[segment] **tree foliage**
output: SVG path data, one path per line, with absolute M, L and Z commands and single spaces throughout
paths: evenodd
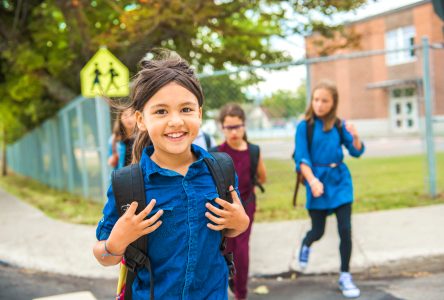
M 210 76 L 204 77 L 200 79 L 205 98 L 205 111 L 213 109 L 217 109 L 230 102 L 243 103 L 254 100 L 246 94 L 245 88 L 256 83 L 262 79 L 253 73 L 242 72 L 244 73 L 230 74 L 232 75 Z
M 291 58 L 287 53 L 271 48 L 272 37 L 285 37 L 291 34 L 307 33 L 316 30 L 328 35 L 330 28 L 314 16 L 331 16 L 336 13 L 356 8 L 363 4 L 365 0 L 348 1 L 332 0 L 296 0 L 288 1 L 266 0 L 259 1 L 243 0 L 94 0 L 2 0 L 0 4 L 0 102 L 0 115 L 10 114 L 21 126 L 16 126 L 2 117 L 0 122 L 7 128 L 22 128 L 22 132 L 31 128 L 52 114 L 63 105 L 80 93 L 79 72 L 100 46 L 106 45 L 134 74 L 137 63 L 148 49 L 159 46 L 175 50 L 195 66 L 198 72 L 223 69 L 227 67 L 284 61 Z M 305 17 L 299 22 L 290 22 L 298 16 Z M 235 83 L 230 83 L 237 91 L 240 87 Z
M 285 118 L 285 119 L 297 117 L 304 112 L 306 105 L 306 85 L 304 81 L 297 89 L 296 91 L 286 90 L 279 90 L 275 92 L 270 96 L 264 99 L 261 106 L 267 109 L 272 116 L 278 118 Z

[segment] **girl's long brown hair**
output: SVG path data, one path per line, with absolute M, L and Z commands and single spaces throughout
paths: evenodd
M 310 104 L 307 109 L 305 113 L 305 119 L 308 123 L 312 124 L 314 121 L 315 114 L 313 110 L 312 102 L 313 100 L 314 92 L 319 89 L 325 89 L 329 91 L 332 96 L 333 100 L 333 105 L 330 111 L 326 116 L 322 118 L 324 123 L 323 130 L 327 131 L 332 129 L 337 119 L 337 110 L 339 99 L 338 91 L 336 86 L 332 81 L 323 80 L 316 85 L 312 90 Z
M 241 106 L 235 103 L 228 103 L 221 108 L 219 114 L 219 121 L 222 127 L 227 116 L 240 118 L 245 125 L 246 121 L 246 118 L 245 113 Z M 247 137 L 246 130 L 245 130 L 243 138 L 246 142 L 248 142 Z
M 131 108 L 135 111 L 142 111 L 145 105 L 153 95 L 159 91 L 163 87 L 171 82 L 175 82 L 188 90 L 195 95 L 198 100 L 199 107 L 203 107 L 204 97 L 201 86 L 193 70 L 186 61 L 175 52 L 163 49 L 154 49 L 145 56 L 140 62 L 140 71 L 136 74 L 132 83 L 129 108 Z M 135 139 L 132 152 L 132 163 L 139 163 L 143 149 L 151 144 L 148 131 L 140 131 L 136 125 L 134 136 L 135 134 Z

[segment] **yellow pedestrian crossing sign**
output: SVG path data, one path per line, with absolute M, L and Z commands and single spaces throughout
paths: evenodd
M 80 73 L 81 87 L 82 96 L 88 98 L 92 98 L 96 96 L 121 97 L 129 96 L 129 72 L 126 66 L 115 57 L 110 51 L 105 48 L 100 48 L 82 69 Z

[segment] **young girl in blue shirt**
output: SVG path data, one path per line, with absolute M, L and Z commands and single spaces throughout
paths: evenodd
M 130 108 L 134 110 L 137 123 L 133 148 L 133 163 L 140 163 L 143 174 L 147 205 L 140 213 L 136 214 L 137 202 L 133 202 L 120 219 L 115 204 L 112 187 L 107 191 L 108 200 L 103 211 L 103 217 L 98 225 L 96 235 L 98 240 L 93 249 L 96 259 L 104 266 L 119 264 L 128 245 L 143 235 L 148 235 L 148 255 L 153 273 L 155 299 L 227 299 L 228 279 L 228 268 L 219 248 L 221 239 L 221 232 L 228 237 L 235 237 L 247 229 L 249 221 L 238 196 L 237 187 L 230 187 L 233 204 L 219 198 L 214 181 L 203 159 L 213 157 L 205 151 L 192 143 L 198 133 L 202 118 L 203 93 L 197 78 L 187 63 L 176 54 L 164 51 L 152 59 L 142 59 L 141 69 L 135 77 L 132 88 Z M 143 268 L 138 271 L 132 287 L 132 299 L 149 299 L 150 291 L 150 275 L 147 269 Z
M 321 238 L 324 232 L 326 217 L 332 213 L 336 214 L 340 239 L 340 247 L 341 265 L 339 283 L 339 287 L 345 297 L 359 297 L 360 291 L 353 282 L 349 270 L 352 245 L 351 234 L 351 217 L 353 197 L 353 189 L 351 176 L 349 170 L 343 161 L 344 157 L 342 145 L 346 147 L 352 157 L 359 157 L 364 151 L 364 146 L 359 137 L 355 127 L 351 122 L 342 121 L 337 118 L 337 110 L 339 97 L 336 86 L 332 83 L 326 81 L 320 83 L 313 89 L 311 102 L 305 114 L 305 119 L 298 125 L 296 135 L 295 159 L 297 171 L 301 172 L 305 179 L 306 189 L 306 205 L 311 219 L 312 227 L 303 240 L 299 252 L 295 254 L 294 261 L 298 261 L 302 270 L 307 266 L 310 251 L 310 247 L 313 243 Z M 312 126 L 312 143 L 308 146 L 308 126 Z

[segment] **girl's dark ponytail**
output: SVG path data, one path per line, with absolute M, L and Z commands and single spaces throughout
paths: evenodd
M 132 150 L 132 164 L 139 163 L 139 162 L 141 158 L 142 154 L 144 148 L 150 145 L 151 141 L 149 136 L 148 131 L 143 131 L 139 130 L 136 126 L 135 138 Z

